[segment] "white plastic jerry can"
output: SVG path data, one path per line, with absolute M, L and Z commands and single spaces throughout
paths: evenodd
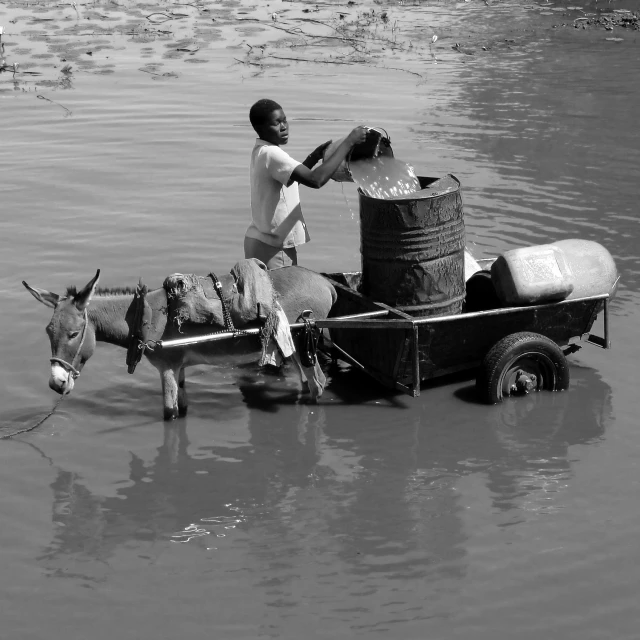
M 617 271 L 613 259 L 607 250 L 600 244 L 592 241 L 576 239 L 571 239 L 549 244 L 522 248 L 507 251 L 495 261 L 491 268 L 491 277 L 499 299 L 506 305 L 525 305 L 591 296 L 606 293 L 612 294 L 617 278 Z

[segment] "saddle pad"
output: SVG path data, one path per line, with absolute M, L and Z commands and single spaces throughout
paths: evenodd
M 223 298 L 236 329 L 258 320 L 264 321 L 275 312 L 277 296 L 267 270 L 263 263 L 255 259 L 248 259 L 237 262 L 231 270 L 231 274 L 220 278 Z M 165 279 L 163 285 L 168 297 L 170 319 L 179 326 L 185 322 L 200 324 L 218 325 L 222 330 L 225 326 L 222 304 L 210 276 L 203 276 L 175 273 Z

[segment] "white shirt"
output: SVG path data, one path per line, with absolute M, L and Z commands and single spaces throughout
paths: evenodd
M 297 182 L 291 180 L 291 176 L 295 168 L 301 164 L 295 160 L 280 147 L 260 139 L 256 139 L 256 143 L 252 151 L 250 169 L 251 205 L 252 221 L 245 235 L 270 245 L 286 248 L 297 246 L 310 240 L 302 213 Z

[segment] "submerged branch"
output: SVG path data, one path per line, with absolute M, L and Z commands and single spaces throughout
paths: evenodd
M 294 57 L 276 56 L 270 55 L 269 57 L 274 59 L 294 61 L 315 63 L 326 64 L 335 64 L 348 65 L 361 64 L 365 61 L 360 62 L 358 61 L 344 61 L 330 60 L 308 59 Z
M 365 65 L 369 62 L 366 60 L 359 60 L 345 61 L 321 59 L 309 59 L 294 57 L 276 56 L 270 55 L 269 58 L 280 60 L 294 61 L 311 63 L 324 64 L 349 65 Z M 424 80 L 424 76 L 417 72 L 402 68 L 372 65 L 373 68 L 389 70 L 395 70 L 414 75 Z
M 249 61 L 239 59 L 234 57 L 234 61 L 235 60 L 238 62 L 243 64 L 257 66 L 261 67 L 264 65 L 261 63 Z

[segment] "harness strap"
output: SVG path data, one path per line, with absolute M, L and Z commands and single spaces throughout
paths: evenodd
M 149 333 L 153 316 L 153 312 L 146 299 L 148 291 L 148 287 L 142 283 L 141 278 L 134 294 L 133 304 L 135 305 L 134 312 L 134 317 L 129 331 L 126 361 L 129 374 L 133 374 L 137 365 L 140 361 L 147 348 L 153 350 L 149 345 Z
M 223 316 L 225 328 L 226 331 L 237 333 L 238 331 L 235 327 L 230 313 L 224 298 L 222 286 L 219 280 L 215 274 L 212 271 L 209 275 L 218 296 L 221 302 Z
M 58 363 L 63 366 L 75 380 L 80 376 L 80 372 L 76 367 L 76 361 L 79 356 L 85 341 L 88 324 L 88 316 L 87 309 L 85 306 L 83 317 L 84 321 L 80 343 L 70 364 L 63 359 L 58 357 L 49 358 L 51 363 Z

